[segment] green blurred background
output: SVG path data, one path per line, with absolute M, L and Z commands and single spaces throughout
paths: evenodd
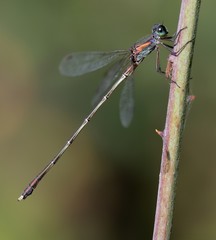
M 172 35 L 176 30 L 180 5 L 180 1 L 164 0 L 143 1 L 139 0 L 128 1 L 118 0 L 101 1 L 97 0 L 85 1 L 80 0 L 44 1 L 21 1 L 9 0 L 0 2 L 0 95 L 1 129 L 0 133 L 1 163 L 0 186 L 1 190 L 0 205 L 0 239 L 53 239 L 95 240 L 120 239 L 151 239 L 153 228 L 162 142 L 155 132 L 155 128 L 162 130 L 164 126 L 169 86 L 164 77 L 155 72 L 155 54 L 150 55 L 139 68 L 136 73 L 136 105 L 134 121 L 127 130 L 120 125 L 118 108 L 119 88 L 86 128 L 57 165 L 47 176 L 30 198 L 22 202 L 15 201 L 28 183 L 58 151 L 81 122 L 91 108 L 90 104 L 104 71 L 100 71 L 72 79 L 61 76 L 58 71 L 58 65 L 63 56 L 72 51 L 128 49 L 138 38 L 150 33 L 153 23 L 164 22 Z M 195 49 L 191 81 L 192 91 L 196 98 L 189 115 L 183 141 L 172 235 L 173 240 L 191 240 L 216 239 L 216 203 L 215 177 L 216 112 L 215 108 L 216 96 L 214 39 L 216 1 L 205 0 L 202 4 Z M 162 50 L 162 66 L 165 67 L 168 52 Z

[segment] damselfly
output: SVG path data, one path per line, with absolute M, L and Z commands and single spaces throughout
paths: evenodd
M 60 72 L 64 75 L 74 77 L 97 70 L 115 61 L 115 63 L 103 81 L 101 86 L 95 99 L 96 104 L 94 108 L 79 127 L 74 133 L 63 147 L 48 165 L 30 182 L 28 186 L 17 200 L 25 199 L 31 194 L 38 184 L 46 174 L 57 162 L 66 150 L 73 142 L 97 111 L 110 96 L 113 92 L 123 81 L 127 79 L 120 98 L 120 116 L 122 124 L 126 127 L 129 125 L 132 119 L 134 106 L 133 97 L 133 80 L 132 75 L 141 62 L 155 49 L 157 54 L 156 59 L 156 69 L 158 72 L 162 72 L 160 67 L 159 56 L 159 47 L 160 45 L 166 48 L 175 56 L 181 52 L 187 43 L 177 52 L 172 51 L 173 47 L 163 42 L 166 41 L 174 42 L 177 37 L 178 37 L 181 30 L 173 36 L 168 36 L 168 30 L 163 24 L 155 24 L 152 29 L 152 34 L 139 40 L 128 50 L 118 50 L 110 52 L 83 52 L 73 53 L 65 57 L 60 64 Z

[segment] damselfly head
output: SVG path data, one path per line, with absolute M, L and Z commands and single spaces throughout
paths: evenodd
M 166 27 L 162 24 L 155 24 L 152 29 L 152 33 L 154 37 L 154 38 L 158 39 L 163 38 L 168 34 L 168 31 Z

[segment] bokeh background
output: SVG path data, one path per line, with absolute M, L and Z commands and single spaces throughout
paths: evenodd
M 59 63 L 64 55 L 73 51 L 128 49 L 139 38 L 150 33 L 153 23 L 164 22 L 172 35 L 176 30 L 180 5 L 180 1 L 166 0 L 145 1 L 141 0 L 113 0 L 105 1 L 101 0 L 23 1 L 0 1 L 0 142 L 0 187 L 1 191 L 0 204 L 0 238 L 9 240 L 14 239 L 90 240 L 125 239 L 151 239 L 153 228 L 162 142 L 155 132 L 155 128 L 163 130 L 165 119 L 169 85 L 163 76 L 155 72 L 155 53 L 151 54 L 136 71 L 136 106 L 134 119 L 128 130 L 122 127 L 119 120 L 118 104 L 120 89 L 118 89 L 85 129 L 56 166 L 46 177 L 31 197 L 22 202 L 17 202 L 17 198 L 27 184 L 52 158 L 76 129 L 91 109 L 90 103 L 104 72 L 103 70 L 73 79 L 61 76 L 58 70 Z M 202 4 L 197 35 L 191 80 L 192 92 L 196 97 L 190 112 L 184 135 L 180 166 L 172 235 L 172 240 L 216 239 L 216 176 L 215 172 L 216 164 L 215 148 L 216 144 L 216 123 L 215 40 L 215 15 L 216 1 L 205 0 Z M 165 67 L 168 53 L 162 49 L 161 66 Z

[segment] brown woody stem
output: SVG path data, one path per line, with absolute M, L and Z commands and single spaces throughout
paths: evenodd
M 176 187 L 178 171 L 178 166 L 180 155 L 181 142 L 186 118 L 189 106 L 194 97 L 189 95 L 190 94 L 189 87 L 191 69 L 195 38 L 201 0 L 182 0 L 181 8 L 177 32 L 186 27 L 180 34 L 177 40 L 177 44 L 174 49 L 176 53 L 186 42 L 187 44 L 181 53 L 177 54 L 177 56 L 171 55 L 168 60 L 167 70 L 166 73 L 171 79 L 169 98 L 165 127 L 163 134 L 161 134 L 163 141 L 163 145 L 161 165 L 159 180 L 158 194 L 154 227 L 153 240 L 169 240 L 171 231 Z

